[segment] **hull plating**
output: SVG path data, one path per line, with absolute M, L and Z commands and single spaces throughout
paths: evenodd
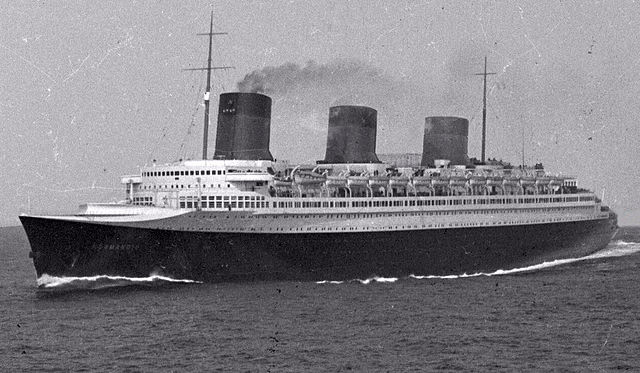
M 443 275 L 484 272 L 521 267 L 556 259 L 584 256 L 605 247 L 616 230 L 615 218 L 575 222 L 532 225 L 401 231 L 333 233 L 235 233 L 174 231 L 73 222 L 34 217 L 22 216 L 21 220 L 29 238 L 37 275 L 68 276 L 117 275 L 136 277 L 143 277 L 154 273 L 173 277 L 214 282 L 223 281 L 288 280 L 337 280 L 369 277 L 373 276 L 398 277 L 410 275 Z

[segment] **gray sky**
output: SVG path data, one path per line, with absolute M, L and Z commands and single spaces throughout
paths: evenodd
M 201 105 L 204 73 L 184 72 L 183 68 L 204 66 L 206 62 L 206 38 L 194 34 L 208 31 L 209 10 L 214 9 L 214 29 L 230 33 L 215 39 L 214 64 L 236 66 L 235 70 L 215 73 L 213 94 L 236 90 L 236 83 L 253 71 L 286 65 L 289 76 L 272 76 L 270 95 L 274 98 L 271 150 L 276 158 L 307 162 L 323 158 L 329 106 L 337 103 L 365 104 L 378 109 L 378 153 L 421 152 L 424 116 L 457 115 L 471 119 L 469 154 L 479 156 L 482 82 L 474 73 L 481 71 L 483 55 L 489 56 L 489 69 L 497 74 L 489 79 L 488 156 L 520 163 L 523 136 L 527 163 L 543 162 L 549 171 L 575 175 L 583 186 L 593 189 L 621 215 L 622 224 L 640 224 L 639 156 L 640 36 L 640 5 L 632 1 L 417 1 L 395 2 L 351 1 L 265 1 L 191 2 L 178 6 L 178 2 L 93 2 L 4 1 L 0 15 L 3 31 L 0 35 L 0 171 L 4 187 L 0 199 L 0 225 L 17 224 L 17 215 L 31 207 L 32 212 L 71 212 L 82 202 L 117 201 L 123 197 L 118 177 L 138 172 L 138 166 L 152 161 L 170 162 L 182 157 L 197 158 L 200 151 L 203 109 Z M 215 105 L 209 144 L 215 144 Z

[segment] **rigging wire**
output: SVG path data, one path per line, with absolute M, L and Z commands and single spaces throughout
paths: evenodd
M 196 123 L 196 118 L 199 108 L 204 105 L 200 102 L 202 96 L 203 88 L 205 80 L 201 80 L 200 86 L 196 94 L 197 99 L 196 100 L 195 108 L 191 117 L 190 123 L 180 145 L 176 159 L 176 160 L 192 158 L 195 159 L 196 155 L 195 153 L 197 149 L 193 149 L 189 150 L 189 146 L 186 145 L 193 141 L 191 137 L 192 133 L 195 128 L 202 128 Z M 214 77 L 210 94 L 216 91 L 215 87 L 219 85 L 222 89 L 222 92 L 226 91 L 223 79 L 216 79 Z M 217 100 L 210 100 L 211 105 L 210 112 L 217 112 Z M 218 41 L 214 39 L 212 42 L 217 50 L 221 49 L 218 44 Z M 229 74 L 225 69 L 220 69 L 225 74 Z M 200 79 L 197 74 L 196 73 L 196 79 Z M 224 79 L 229 79 L 227 76 Z
M 193 113 L 192 112 L 190 123 L 184 136 L 182 140 L 175 159 L 178 160 L 187 158 L 187 149 L 185 146 L 190 139 L 193 129 L 197 127 L 196 122 L 196 118 L 199 108 L 203 105 L 200 103 L 204 83 L 202 79 L 200 85 L 196 93 L 196 98 Z M 190 151 L 193 152 L 193 150 Z

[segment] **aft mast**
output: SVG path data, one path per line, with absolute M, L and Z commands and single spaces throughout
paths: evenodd
M 494 75 L 497 73 L 487 73 L 487 58 L 485 55 L 484 62 L 484 72 L 475 74 L 473 75 L 483 75 L 483 109 L 482 132 L 482 143 L 481 160 L 484 164 L 485 160 L 486 136 L 486 101 L 487 79 L 487 75 Z

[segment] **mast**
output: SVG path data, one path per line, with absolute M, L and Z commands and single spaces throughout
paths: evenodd
M 213 32 L 213 11 L 211 11 L 210 22 L 210 29 L 208 33 L 198 33 L 199 36 L 209 36 L 209 43 L 207 67 L 205 68 L 189 68 L 184 70 L 207 70 L 207 79 L 206 90 L 204 96 L 205 111 L 204 116 L 203 140 L 202 153 L 202 159 L 207 160 L 209 123 L 210 100 L 211 82 L 211 74 L 212 70 L 221 70 L 234 68 L 230 66 L 218 66 L 212 67 L 212 41 L 214 35 L 226 35 L 229 33 L 223 32 Z
M 482 143 L 481 160 L 484 164 L 485 160 L 486 138 L 486 101 L 487 79 L 487 75 L 494 75 L 497 73 L 487 73 L 487 58 L 485 55 L 484 62 L 484 73 L 477 73 L 473 75 L 483 75 L 483 109 L 482 132 Z
M 524 124 L 522 124 L 522 136 L 521 134 L 522 140 L 521 138 L 522 146 L 522 150 L 521 148 L 522 156 L 522 167 L 524 170 L 525 166 L 525 144 L 524 135 L 525 133 L 524 128 Z
M 204 96 L 205 109 L 204 118 L 203 140 L 202 155 L 202 159 L 207 160 L 208 140 L 209 121 L 210 101 L 211 79 L 212 50 L 213 28 L 213 11 L 211 11 L 210 23 L 209 40 L 208 60 L 207 71 L 207 81 L 206 90 Z

